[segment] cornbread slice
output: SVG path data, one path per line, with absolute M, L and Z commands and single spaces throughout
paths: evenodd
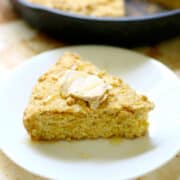
M 109 17 L 114 17 L 123 16 L 125 8 L 124 7 L 124 0 L 29 0 L 30 2 L 46 6 L 53 8 L 58 9 L 65 11 L 70 12 L 81 14 L 91 16 L 104 17 L 102 16 Z
M 154 108 L 153 103 L 149 101 L 147 97 L 138 94 L 119 78 L 111 75 L 99 69 L 89 62 L 81 60 L 81 59 L 77 54 L 69 53 L 65 53 L 46 73 L 41 76 L 32 91 L 32 94 L 30 98 L 29 103 L 24 113 L 24 125 L 33 140 L 58 140 L 62 139 L 66 140 L 77 139 L 85 139 L 106 138 L 116 136 L 128 138 L 133 138 L 142 136 L 146 134 L 148 130 L 148 112 Z M 92 79 L 99 80 L 94 85 L 93 90 L 96 90 L 97 84 L 102 81 L 110 87 L 103 92 L 103 100 L 99 98 L 99 105 L 95 107 L 91 107 L 87 99 L 82 99 L 89 93 L 88 88 L 84 91 L 84 96 L 80 97 L 71 95 L 64 96 L 60 83 L 65 82 L 64 77 L 67 72 L 76 72 L 89 75 Z M 71 83 L 77 76 L 66 80 Z M 84 89 L 85 84 L 80 84 Z M 95 91 L 97 96 L 97 91 Z
M 156 2 L 165 6 L 169 8 L 175 9 L 180 8 L 180 0 L 150 0 Z

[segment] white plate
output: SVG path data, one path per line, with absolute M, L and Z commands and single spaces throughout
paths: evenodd
M 7 82 L 2 87 L 0 93 L 0 137 L 1 147 L 4 153 L 13 161 L 25 169 L 35 174 L 53 179 L 68 180 L 97 180 L 101 179 L 106 180 L 116 180 L 132 178 L 141 175 L 157 168 L 173 157 L 178 151 L 180 147 L 180 86 L 179 81 L 175 75 L 167 68 L 158 62 L 152 59 L 124 49 L 101 46 L 74 46 L 76 47 L 63 48 L 47 52 L 39 55 L 26 62 L 14 71 Z M 72 51 L 80 54 L 91 61 L 98 66 L 107 70 L 111 73 L 121 77 L 135 89 L 148 95 L 155 102 L 156 106 L 155 110 L 150 114 L 150 124 L 149 135 L 145 137 L 133 140 L 124 140 L 120 143 L 109 140 L 88 140 L 73 142 L 41 143 L 31 143 L 22 123 L 23 111 L 27 103 L 32 88 L 38 77 L 50 67 L 64 51 Z

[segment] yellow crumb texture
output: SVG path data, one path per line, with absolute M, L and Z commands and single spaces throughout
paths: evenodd
M 124 0 L 29 0 L 30 2 L 47 6 L 47 7 L 59 9 L 64 11 L 76 13 L 90 16 L 105 17 L 114 17 L 123 16 L 124 14 Z
M 154 104 L 144 95 L 139 95 L 119 78 L 111 75 L 99 69 L 88 61 L 81 60 L 79 55 L 72 53 L 65 53 L 47 72 L 40 77 L 32 92 L 28 105 L 24 113 L 24 125 L 33 140 L 54 140 L 89 139 L 117 137 L 133 138 L 142 136 L 146 134 L 148 130 L 148 112 L 154 108 Z M 102 79 L 113 87 L 107 92 L 107 97 L 105 101 L 103 101 L 97 109 L 91 109 L 86 101 L 73 97 L 62 97 L 58 81 L 61 77 L 63 72 L 71 69 L 81 71 L 98 76 L 98 77 Z

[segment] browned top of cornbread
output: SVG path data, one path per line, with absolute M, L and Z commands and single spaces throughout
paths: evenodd
M 180 8 L 180 0 L 150 0 L 158 3 L 159 3 L 167 7 L 177 9 L 175 8 Z
M 80 57 L 76 54 L 70 53 L 65 53 L 57 62 L 57 63 L 50 68 L 47 72 L 40 77 L 37 83 L 32 92 L 32 96 L 31 96 L 29 104 L 25 112 L 25 118 L 30 116 L 36 112 L 55 112 L 53 113 L 65 112 L 74 113 L 72 112 L 86 113 L 90 111 L 95 111 L 89 107 L 88 103 L 82 100 L 72 97 L 65 98 L 61 96 L 60 88 L 58 83 L 58 79 L 59 79 L 63 71 L 70 69 L 87 72 L 87 73 L 96 75 L 112 86 L 112 89 L 109 90 L 107 99 L 95 110 L 98 111 L 104 111 L 104 112 L 112 110 L 117 110 L 118 112 L 122 110 L 130 112 L 140 111 L 144 111 L 148 112 L 154 107 L 153 103 L 148 100 L 148 98 L 142 95 L 139 95 L 119 78 L 111 75 L 99 69 L 90 63 L 86 61 L 81 61 Z
M 124 14 L 124 0 L 29 0 L 30 2 L 39 4 L 47 6 L 53 8 L 59 9 L 65 11 L 72 12 L 80 14 L 88 15 L 93 16 L 123 16 Z

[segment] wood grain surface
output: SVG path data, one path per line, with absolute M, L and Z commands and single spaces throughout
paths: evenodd
M 3 76 L 6 72 L 10 71 L 20 64 L 24 61 L 31 57 L 44 51 L 59 47 L 65 46 L 65 43 L 52 39 L 46 35 L 42 33 L 37 31 L 25 23 L 19 16 L 15 14 L 8 0 L 0 0 L 0 64 L 0 76 Z M 177 37 L 168 41 L 157 44 L 151 47 L 143 47 L 134 49 L 134 50 L 155 58 L 165 64 L 169 67 L 180 77 L 180 37 Z M 0 151 L 0 180 L 43 180 L 43 178 L 38 177 L 31 174 L 25 171 L 16 165 L 10 160 Z M 167 164 L 157 170 L 137 179 L 140 180 L 180 180 L 180 153 L 175 157 Z

